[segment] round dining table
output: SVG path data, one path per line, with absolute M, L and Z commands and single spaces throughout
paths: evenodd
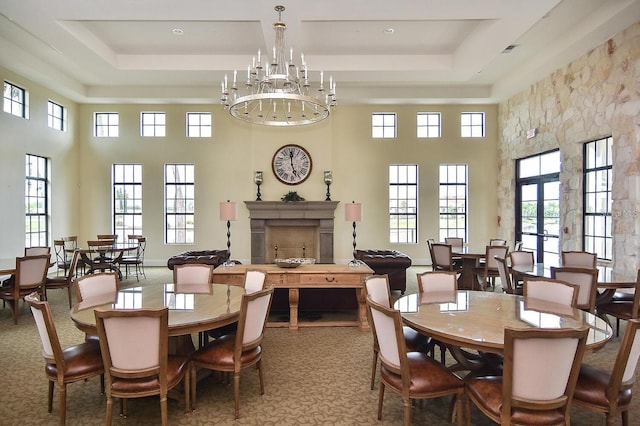
M 606 344 L 613 334 L 611 326 L 603 319 L 579 309 L 537 299 L 502 293 L 459 290 L 453 293 L 431 295 L 427 293 L 406 295 L 399 298 L 394 304 L 394 308 L 400 311 L 405 324 L 426 335 L 446 344 L 454 357 L 466 369 L 477 369 L 491 363 L 488 359 L 496 359 L 496 357 L 478 357 L 476 353 L 471 355 L 466 349 L 473 349 L 482 354 L 502 354 L 504 350 L 504 328 L 577 328 L 587 325 L 589 330 L 586 346 L 592 350 L 597 350 Z
M 238 321 L 242 296 L 245 292 L 244 287 L 211 283 L 209 291 L 196 293 L 176 292 L 174 284 L 148 284 L 128 286 L 120 289 L 115 300 L 101 300 L 88 303 L 80 303 L 71 309 L 71 318 L 77 328 L 86 333 L 93 335 L 97 334 L 94 310 L 99 307 L 109 309 L 137 309 L 151 307 L 168 307 L 169 311 L 168 324 L 168 334 L 173 340 L 174 353 L 189 353 L 195 349 L 190 334 L 221 327 Z

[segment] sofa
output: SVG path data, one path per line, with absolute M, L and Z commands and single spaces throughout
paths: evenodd
M 389 279 L 390 290 L 399 290 L 403 295 L 406 290 L 406 269 L 411 266 L 412 262 L 410 257 L 403 253 L 395 250 L 379 250 L 371 249 L 369 250 L 356 250 L 355 254 L 355 258 L 363 262 L 373 270 L 377 275 L 387 274 Z
M 189 264 L 203 264 L 212 265 L 216 267 L 227 261 L 229 257 L 228 251 L 226 250 L 213 250 L 191 251 L 185 251 L 171 257 L 167 260 L 167 267 L 173 271 L 174 265 Z

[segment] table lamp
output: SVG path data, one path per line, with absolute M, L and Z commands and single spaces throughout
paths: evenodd
M 237 207 L 236 202 L 232 202 L 228 200 L 225 202 L 220 202 L 220 220 L 224 221 L 225 219 L 227 222 L 227 242 L 228 260 L 223 264 L 226 266 L 230 266 L 234 264 L 231 262 L 230 241 L 230 231 L 231 221 L 235 221 L 237 218 Z
M 349 262 L 349 266 L 357 266 L 362 263 L 356 259 L 356 223 L 362 220 L 362 203 L 355 203 L 355 201 L 351 201 L 353 203 L 345 205 L 345 220 L 353 222 L 353 259 Z

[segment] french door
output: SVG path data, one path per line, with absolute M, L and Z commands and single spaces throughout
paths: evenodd
M 559 265 L 559 238 L 560 234 L 559 219 L 560 187 L 559 179 L 560 163 L 559 151 L 550 152 L 518 160 L 516 164 L 516 240 L 522 241 L 524 250 L 533 251 L 536 261 L 554 265 Z

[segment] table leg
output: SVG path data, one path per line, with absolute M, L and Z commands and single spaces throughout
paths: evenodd
M 366 331 L 370 329 L 367 317 L 366 300 L 366 292 L 364 287 L 354 289 L 356 292 L 356 296 L 358 303 L 358 318 L 360 325 L 361 330 Z
M 289 288 L 289 302 L 290 312 L 289 329 L 297 331 L 298 329 L 298 317 L 299 295 L 299 289 L 295 288 Z
M 482 288 L 481 284 L 477 277 L 474 273 L 474 269 L 479 261 L 474 257 L 462 257 L 462 268 L 461 273 L 458 279 L 458 289 L 463 290 L 476 290 Z

